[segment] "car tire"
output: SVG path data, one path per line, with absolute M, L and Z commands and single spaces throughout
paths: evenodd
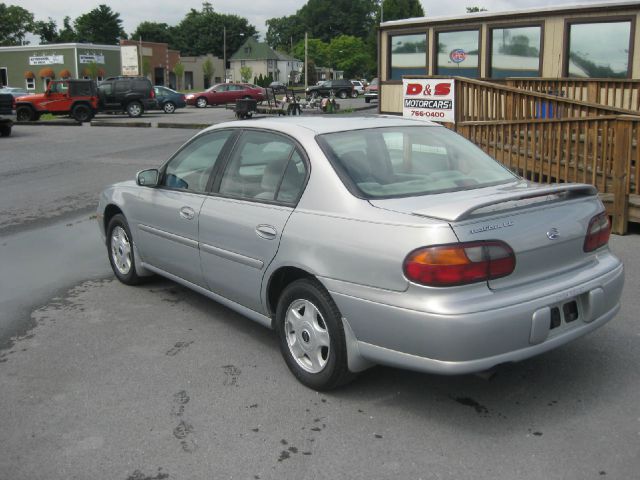
M 109 261 L 116 278 L 123 283 L 129 285 L 136 285 L 142 282 L 142 278 L 136 273 L 134 251 L 132 238 L 128 224 L 125 218 L 122 214 L 116 214 L 110 221 L 107 228 L 107 245 Z
M 143 107 L 141 103 L 137 101 L 130 101 L 126 106 L 126 112 L 130 118 L 136 118 L 140 117 L 143 113 Z
M 296 378 L 304 385 L 315 390 L 330 390 L 350 381 L 356 376 L 348 370 L 345 335 L 340 312 L 327 291 L 320 283 L 313 279 L 299 279 L 286 286 L 279 299 L 276 312 L 276 325 L 279 335 L 281 352 L 288 367 Z
M 80 123 L 86 122 L 91 120 L 92 116 L 92 111 L 88 106 L 83 104 L 79 104 L 74 106 L 71 113 L 73 118 Z
M 204 97 L 200 97 L 196 100 L 195 104 L 197 108 L 206 108 L 208 104 L 208 102 L 206 98 Z
M 365 103 L 368 103 L 366 104 L 370 103 L 371 99 L 367 97 L 365 97 Z
M 354 90 L 351 95 L 352 98 L 357 98 L 359 94 L 360 93 L 356 90 Z
M 23 122 L 34 121 L 35 117 L 35 113 L 31 107 L 27 106 L 18 106 L 16 110 L 16 120 L 19 122 Z
M 169 101 L 170 102 L 166 102 L 163 106 L 163 111 L 168 114 L 174 113 L 176 109 L 176 107 L 174 103 Z
M 338 97 L 342 99 L 346 99 L 348 96 L 347 92 L 344 90 L 342 90 L 338 92 Z
M 9 125 L 4 125 L 0 126 L 0 136 L 5 137 L 7 137 L 11 135 L 12 127 Z

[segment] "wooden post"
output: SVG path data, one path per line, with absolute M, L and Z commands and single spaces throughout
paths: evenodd
M 627 233 L 629 214 L 629 196 L 626 188 L 631 162 L 631 130 L 632 125 L 629 119 L 619 117 L 615 122 L 615 141 L 613 155 L 613 188 L 614 196 L 613 213 L 612 232 L 618 234 L 623 235 Z

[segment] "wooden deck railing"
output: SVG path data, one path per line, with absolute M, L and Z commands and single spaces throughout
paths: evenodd
M 626 79 L 587 79 L 565 78 L 507 78 L 505 85 L 520 89 L 555 95 L 559 95 L 571 100 L 576 100 L 640 112 L 640 80 Z
M 454 77 L 456 81 L 455 85 L 456 95 L 456 122 L 477 121 L 520 120 L 559 118 L 581 118 L 606 115 L 638 114 L 633 111 L 615 107 L 605 106 L 529 90 L 524 90 L 490 82 L 462 77 Z
M 629 219 L 629 195 L 640 196 L 640 118 L 624 116 L 600 116 L 588 118 L 552 119 L 548 120 L 476 121 L 459 122 L 454 126 L 456 130 L 506 166 L 525 178 L 541 183 L 564 182 L 580 182 L 595 185 L 600 193 L 612 199 L 613 230 L 617 233 L 625 233 Z

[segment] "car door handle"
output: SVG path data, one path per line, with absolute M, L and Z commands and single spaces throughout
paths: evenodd
M 272 226 L 268 225 L 258 225 L 255 230 L 258 236 L 262 238 L 270 240 L 276 238 L 277 234 L 277 230 Z
M 181 218 L 189 220 L 192 220 L 195 216 L 195 212 L 192 208 L 188 207 L 182 207 L 179 212 Z

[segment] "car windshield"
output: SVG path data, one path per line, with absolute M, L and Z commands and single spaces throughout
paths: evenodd
M 517 177 L 470 142 L 444 127 L 432 126 L 399 127 L 365 129 L 319 135 L 318 141 L 341 177 L 356 195 L 365 198 L 390 198 L 421 195 L 478 188 L 513 181 Z

